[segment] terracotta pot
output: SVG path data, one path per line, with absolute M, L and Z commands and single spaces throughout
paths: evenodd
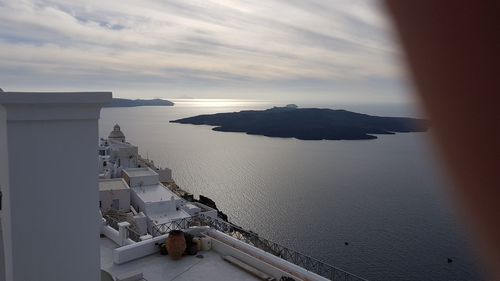
M 168 253 L 168 254 L 173 260 L 177 260 L 181 258 L 186 249 L 186 242 L 183 231 L 178 230 L 174 230 L 169 233 L 169 235 L 167 238 L 166 245 Z

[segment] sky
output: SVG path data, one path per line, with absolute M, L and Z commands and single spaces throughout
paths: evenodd
M 112 91 L 115 97 L 136 98 L 216 98 L 294 101 L 311 100 L 322 102 L 399 103 L 411 100 L 399 48 L 389 21 L 380 2 L 369 0 L 326 0 L 322 1 L 296 0 L 254 0 L 242 1 L 178 0 L 104 1 L 0 0 L 0 87 L 7 91 Z

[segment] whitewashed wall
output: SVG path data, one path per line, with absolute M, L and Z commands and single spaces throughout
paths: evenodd
M 101 210 L 104 214 L 105 213 L 111 209 L 113 200 L 118 198 L 119 202 L 119 210 L 122 211 L 129 211 L 130 209 L 130 204 L 131 200 L 130 193 L 130 189 L 120 189 L 118 190 L 108 190 L 100 191 L 100 197 L 99 201 L 101 202 Z
M 7 139 L 7 143 L 0 141 L 1 151 L 7 146 L 8 155 L 2 154 L 0 166 L 2 186 L 4 191 L 2 218 L 3 241 L 5 258 L 5 280 L 54 281 L 80 281 L 99 280 L 100 269 L 98 187 L 96 147 L 98 136 L 98 120 L 101 105 L 110 101 L 112 93 L 1 93 L 0 104 L 7 112 L 0 118 L 0 139 Z M 65 161 L 58 160 L 62 154 Z
M 155 172 L 151 170 L 153 173 L 152 175 L 142 176 L 129 177 L 129 185 L 130 187 L 134 187 L 150 185 L 154 185 L 158 183 L 159 181 L 159 175 Z M 124 169 L 124 173 L 125 172 L 129 169 Z M 139 168 L 142 169 L 144 168 Z

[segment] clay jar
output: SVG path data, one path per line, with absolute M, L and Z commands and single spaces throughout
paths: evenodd
M 172 230 L 167 238 L 166 245 L 168 253 L 168 254 L 173 260 L 177 260 L 181 258 L 186 249 L 186 241 L 184 235 L 184 233 L 180 230 Z

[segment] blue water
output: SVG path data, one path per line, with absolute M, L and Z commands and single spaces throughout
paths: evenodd
M 147 156 L 161 166 L 167 166 L 173 169 L 174 178 L 181 187 L 193 193 L 206 195 L 215 200 L 219 208 L 229 215 L 230 220 L 267 238 L 371 280 L 482 280 L 465 230 L 456 214 L 451 200 L 449 183 L 443 175 L 430 142 L 430 133 L 412 133 L 380 136 L 378 140 L 358 141 L 308 141 L 252 136 L 240 133 L 214 132 L 210 127 L 168 123 L 169 120 L 205 113 L 226 112 L 270 107 L 268 102 L 200 103 L 182 101 L 174 107 L 109 108 L 101 110 L 100 135 L 106 137 L 115 123 L 119 123 L 129 142 L 137 144 L 142 155 Z M 384 106 L 346 106 L 342 108 L 360 110 L 366 113 L 396 116 L 417 115 L 416 111 L 409 112 L 407 108 Z M 447 263 L 447 258 L 452 258 L 454 263 Z

